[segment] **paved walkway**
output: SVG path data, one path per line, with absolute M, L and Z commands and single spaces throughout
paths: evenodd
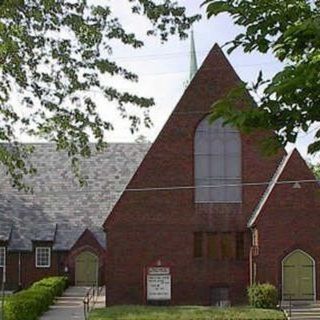
M 88 287 L 69 287 L 64 293 L 62 297 L 57 298 L 56 303 L 52 306 L 50 308 L 39 320 L 84 320 L 84 313 L 83 298 L 88 290 Z M 104 307 L 104 303 L 105 295 L 103 291 L 98 299 L 97 307 Z

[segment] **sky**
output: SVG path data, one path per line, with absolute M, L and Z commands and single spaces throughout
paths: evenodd
M 116 42 L 112 42 L 113 50 L 111 58 L 120 65 L 128 68 L 139 76 L 139 83 L 133 83 L 116 78 L 110 78 L 105 80 L 119 89 L 136 93 L 146 97 L 154 97 L 156 105 L 149 111 L 153 124 L 152 128 L 141 128 L 139 132 L 133 135 L 129 129 L 128 120 L 121 118 L 113 103 L 105 100 L 102 95 L 94 94 L 100 113 L 105 120 L 111 121 L 114 127 L 114 131 L 106 133 L 106 141 L 111 142 L 134 142 L 140 134 L 145 136 L 148 141 L 154 141 L 179 100 L 185 89 L 185 83 L 188 79 L 190 60 L 190 39 L 182 41 L 176 36 L 170 38 L 168 42 L 161 44 L 159 38 L 146 36 L 146 31 L 150 26 L 146 18 L 131 14 L 129 0 L 91 0 L 92 2 L 102 4 L 103 2 L 109 4 L 114 14 L 119 17 L 120 21 L 127 30 L 135 33 L 139 39 L 143 40 L 145 44 L 143 48 L 137 49 L 126 47 Z M 225 15 L 207 19 L 204 7 L 199 7 L 204 0 L 179 0 L 179 4 L 185 6 L 189 15 L 202 14 L 202 20 L 194 24 L 194 31 L 198 65 L 199 67 L 206 56 L 216 42 L 221 46 L 235 37 L 242 30 L 233 24 L 231 18 Z M 283 67 L 270 53 L 262 55 L 257 53 L 244 54 L 240 48 L 227 57 L 242 80 L 248 82 L 254 82 L 257 78 L 259 71 L 262 70 L 265 78 L 270 78 Z M 312 132 L 308 134 L 301 134 L 296 147 L 306 159 L 306 148 L 312 137 Z M 289 145 L 288 150 L 293 148 Z
M 132 15 L 129 10 L 128 0 L 110 0 L 113 12 L 118 15 L 126 28 L 133 31 L 146 42 L 142 49 L 131 49 L 115 45 L 113 59 L 120 64 L 125 66 L 139 75 L 139 84 L 116 82 L 119 86 L 125 89 L 131 89 L 140 94 L 149 97 L 154 97 L 156 104 L 150 111 L 153 127 L 149 129 L 143 128 L 136 134 L 132 135 L 129 130 L 127 121 L 119 118 L 116 111 L 111 112 L 112 107 L 107 112 L 104 103 L 100 113 L 108 115 L 108 119 L 112 119 L 116 130 L 107 133 L 107 140 L 111 142 L 132 142 L 140 135 L 144 135 L 150 142 L 154 141 L 179 100 L 185 89 L 185 83 L 188 78 L 190 61 L 190 39 L 182 41 L 175 37 L 170 38 L 168 42 L 161 44 L 160 39 L 145 37 L 145 32 L 148 27 L 147 21 Z M 222 15 L 207 19 L 204 7 L 200 7 L 202 0 L 181 0 L 177 2 L 185 7 L 189 15 L 200 13 L 203 18 L 194 25 L 194 32 L 198 63 L 199 67 L 214 44 L 217 43 L 221 46 L 232 39 L 241 31 L 240 27 L 236 26 L 228 15 Z M 250 83 L 255 81 L 261 69 L 266 79 L 270 78 L 282 69 L 282 64 L 270 54 L 264 54 L 254 53 L 246 54 L 240 48 L 227 57 L 242 80 Z M 296 145 L 301 154 L 310 161 L 318 161 L 307 154 L 307 146 L 312 140 L 314 131 L 312 127 L 310 132 L 301 134 Z M 290 151 L 294 146 L 290 145 L 286 150 Z

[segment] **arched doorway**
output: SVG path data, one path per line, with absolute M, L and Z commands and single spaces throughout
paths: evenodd
M 313 258 L 302 250 L 295 250 L 284 258 L 282 262 L 282 285 L 283 299 L 286 300 L 292 299 L 293 300 L 315 300 L 316 296 L 315 295 L 315 262 Z
M 84 251 L 77 256 L 75 260 L 75 285 L 80 286 L 88 286 L 97 285 L 98 283 L 98 257 L 92 253 L 88 251 Z

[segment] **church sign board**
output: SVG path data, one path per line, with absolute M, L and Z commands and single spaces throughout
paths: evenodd
M 167 301 L 171 300 L 171 280 L 170 267 L 156 266 L 154 267 L 149 267 L 147 273 L 147 301 Z

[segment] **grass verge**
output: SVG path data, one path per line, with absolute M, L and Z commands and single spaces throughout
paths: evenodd
M 281 312 L 276 310 L 258 309 L 247 307 L 216 308 L 212 307 L 196 306 L 157 307 L 144 306 L 116 306 L 107 308 L 94 310 L 90 315 L 89 320 L 105 320 L 109 319 L 116 320 L 227 320 L 225 319 L 232 320 L 252 319 L 263 320 L 284 320 L 286 316 Z

